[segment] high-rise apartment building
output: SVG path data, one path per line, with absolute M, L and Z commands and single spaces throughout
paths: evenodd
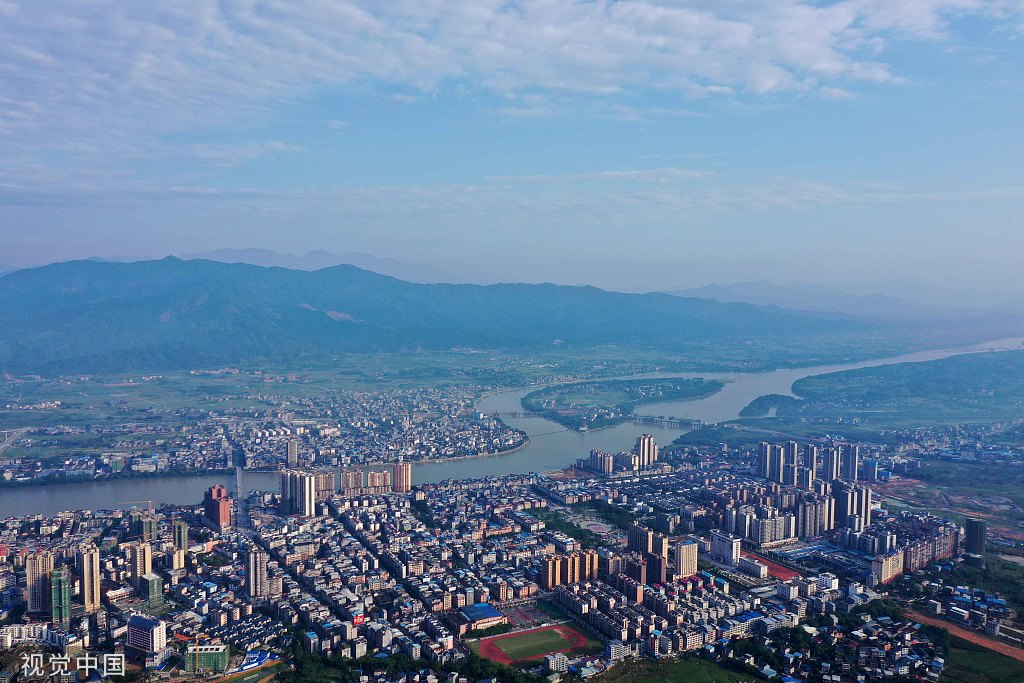
M 79 549 L 77 556 L 77 562 L 80 581 L 80 590 L 86 614 L 98 611 L 101 605 L 101 590 L 100 557 L 98 548 L 94 545 L 90 544 Z
M 684 540 L 676 544 L 675 549 L 675 573 L 677 578 L 683 578 L 695 575 L 698 569 L 698 544 L 691 540 Z
M 853 482 L 858 479 L 858 475 L 860 460 L 860 446 L 851 444 L 843 444 L 839 446 L 841 454 L 841 465 L 842 469 L 840 478 L 849 481 Z
M 638 457 L 640 469 L 650 467 L 657 463 L 659 455 L 658 448 L 653 436 L 649 434 L 644 434 L 639 436 L 634 447 L 633 451 Z
M 834 447 L 824 449 L 822 479 L 829 483 L 840 478 L 841 470 L 840 451 Z
M 595 579 L 598 573 L 598 553 L 594 550 L 585 550 L 562 555 L 553 555 L 545 557 L 543 561 L 541 584 L 545 589 L 551 589 L 561 585 L 585 582 Z
M 27 611 L 32 613 L 49 612 L 51 604 L 51 575 L 54 569 L 54 558 L 51 552 L 40 550 L 33 553 L 26 558 L 25 565 L 26 569 Z
M 712 543 L 711 554 L 713 557 L 726 564 L 733 566 L 738 564 L 741 552 L 741 539 L 733 534 L 718 530 L 711 531 L 711 539 Z
M 173 525 L 173 541 L 175 549 L 181 551 L 187 551 L 189 547 L 189 527 L 188 523 L 182 520 L 176 520 Z
M 281 499 L 284 513 L 311 517 L 316 515 L 316 473 L 297 470 L 289 470 L 282 473 L 281 478 Z
M 247 591 L 250 597 L 257 600 L 268 597 L 268 585 L 267 568 L 269 557 L 267 553 L 259 547 L 253 546 L 248 549 L 246 564 L 246 581 Z
M 871 523 L 872 492 L 869 487 L 857 485 L 853 483 L 842 481 L 833 488 L 833 496 L 835 500 L 835 510 L 836 526 L 850 528 L 860 531 Z
M 70 626 L 71 610 L 71 573 L 65 566 L 53 570 L 51 574 L 51 619 L 54 625 L 65 630 Z
M 780 446 L 770 445 L 768 453 L 769 473 L 768 480 L 782 483 L 784 476 L 784 449 Z
M 132 585 L 138 589 L 141 585 L 141 578 L 147 574 L 152 573 L 152 546 L 148 543 L 141 542 L 130 544 L 127 548 L 127 558 L 129 574 Z
M 403 462 L 394 464 L 392 478 L 392 485 L 395 493 L 409 493 L 412 489 L 412 470 L 411 463 Z
M 221 529 L 227 528 L 231 526 L 231 521 L 232 501 L 224 487 L 218 484 L 210 488 L 204 495 L 204 515 L 214 527 Z
M 757 465 L 757 475 L 766 479 L 770 479 L 771 464 L 770 461 L 771 445 L 767 442 L 760 442 L 759 447 Z
M 987 524 L 985 520 L 976 518 L 967 518 L 965 528 L 966 534 L 964 550 L 967 554 L 984 557 L 986 544 L 987 530 Z
M 140 577 L 139 584 L 139 591 L 145 600 L 148 609 L 157 609 L 163 607 L 164 603 L 163 588 L 163 581 L 161 577 L 152 571 Z
M 643 553 L 652 553 L 654 546 L 654 532 L 650 529 L 638 524 L 633 524 L 629 530 L 627 538 L 627 544 L 628 550 Z

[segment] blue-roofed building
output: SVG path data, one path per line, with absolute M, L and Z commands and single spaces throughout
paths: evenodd
M 488 603 L 476 603 L 459 609 L 450 619 L 452 623 L 461 634 L 471 630 L 481 630 L 508 623 L 508 618 Z

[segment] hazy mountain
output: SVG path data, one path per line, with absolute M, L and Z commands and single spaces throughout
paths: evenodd
M 779 284 L 767 281 L 751 281 L 725 285 L 713 284 L 694 289 L 676 290 L 668 292 L 677 296 L 707 298 L 722 302 L 742 302 L 758 305 L 772 305 L 795 310 L 836 312 L 856 316 L 866 316 L 891 319 L 913 319 L 949 317 L 968 314 L 967 309 L 941 310 L 882 293 L 854 294 L 829 286 L 807 283 Z
M 184 254 L 180 258 L 187 260 L 208 260 L 226 263 L 240 263 L 268 267 L 280 267 L 295 270 L 313 271 L 339 265 L 352 265 L 362 269 L 416 283 L 425 283 L 450 282 L 451 278 L 428 266 L 408 263 L 394 259 L 376 257 L 370 254 L 351 252 L 340 256 L 321 249 L 311 251 L 302 256 L 283 254 L 271 250 L 251 248 L 243 249 L 221 249 L 204 253 Z
M 520 349 L 551 348 L 555 342 L 576 347 L 608 343 L 670 348 L 679 344 L 757 343 L 782 346 L 795 338 L 802 343 L 818 336 L 880 334 L 872 322 L 661 294 L 623 294 L 588 287 L 514 284 L 486 285 L 415 284 L 345 265 L 310 271 L 172 258 L 131 263 L 69 262 L 18 271 L 0 279 L 0 370 L 56 372 L 190 368 L 216 364 L 352 352 L 465 347 Z

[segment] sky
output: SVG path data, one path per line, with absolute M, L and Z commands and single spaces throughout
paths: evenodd
M 84 257 L 139 258 L 248 246 L 298 254 L 315 249 L 364 253 L 430 266 L 460 280 L 583 283 L 624 290 L 670 289 L 749 280 L 808 281 L 863 288 L 899 281 L 1024 293 L 1024 0 L 650 1 L 390 0 L 386 2 L 245 0 L 153 2 L 0 0 L 0 266 L 17 267 Z

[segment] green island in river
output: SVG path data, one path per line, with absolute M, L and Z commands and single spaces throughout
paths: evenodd
M 654 403 L 705 398 L 720 391 L 724 385 L 721 381 L 699 378 L 660 378 L 654 379 L 605 380 L 554 385 L 535 390 L 522 398 L 523 408 L 573 430 L 588 430 L 619 424 L 627 420 L 638 406 Z

